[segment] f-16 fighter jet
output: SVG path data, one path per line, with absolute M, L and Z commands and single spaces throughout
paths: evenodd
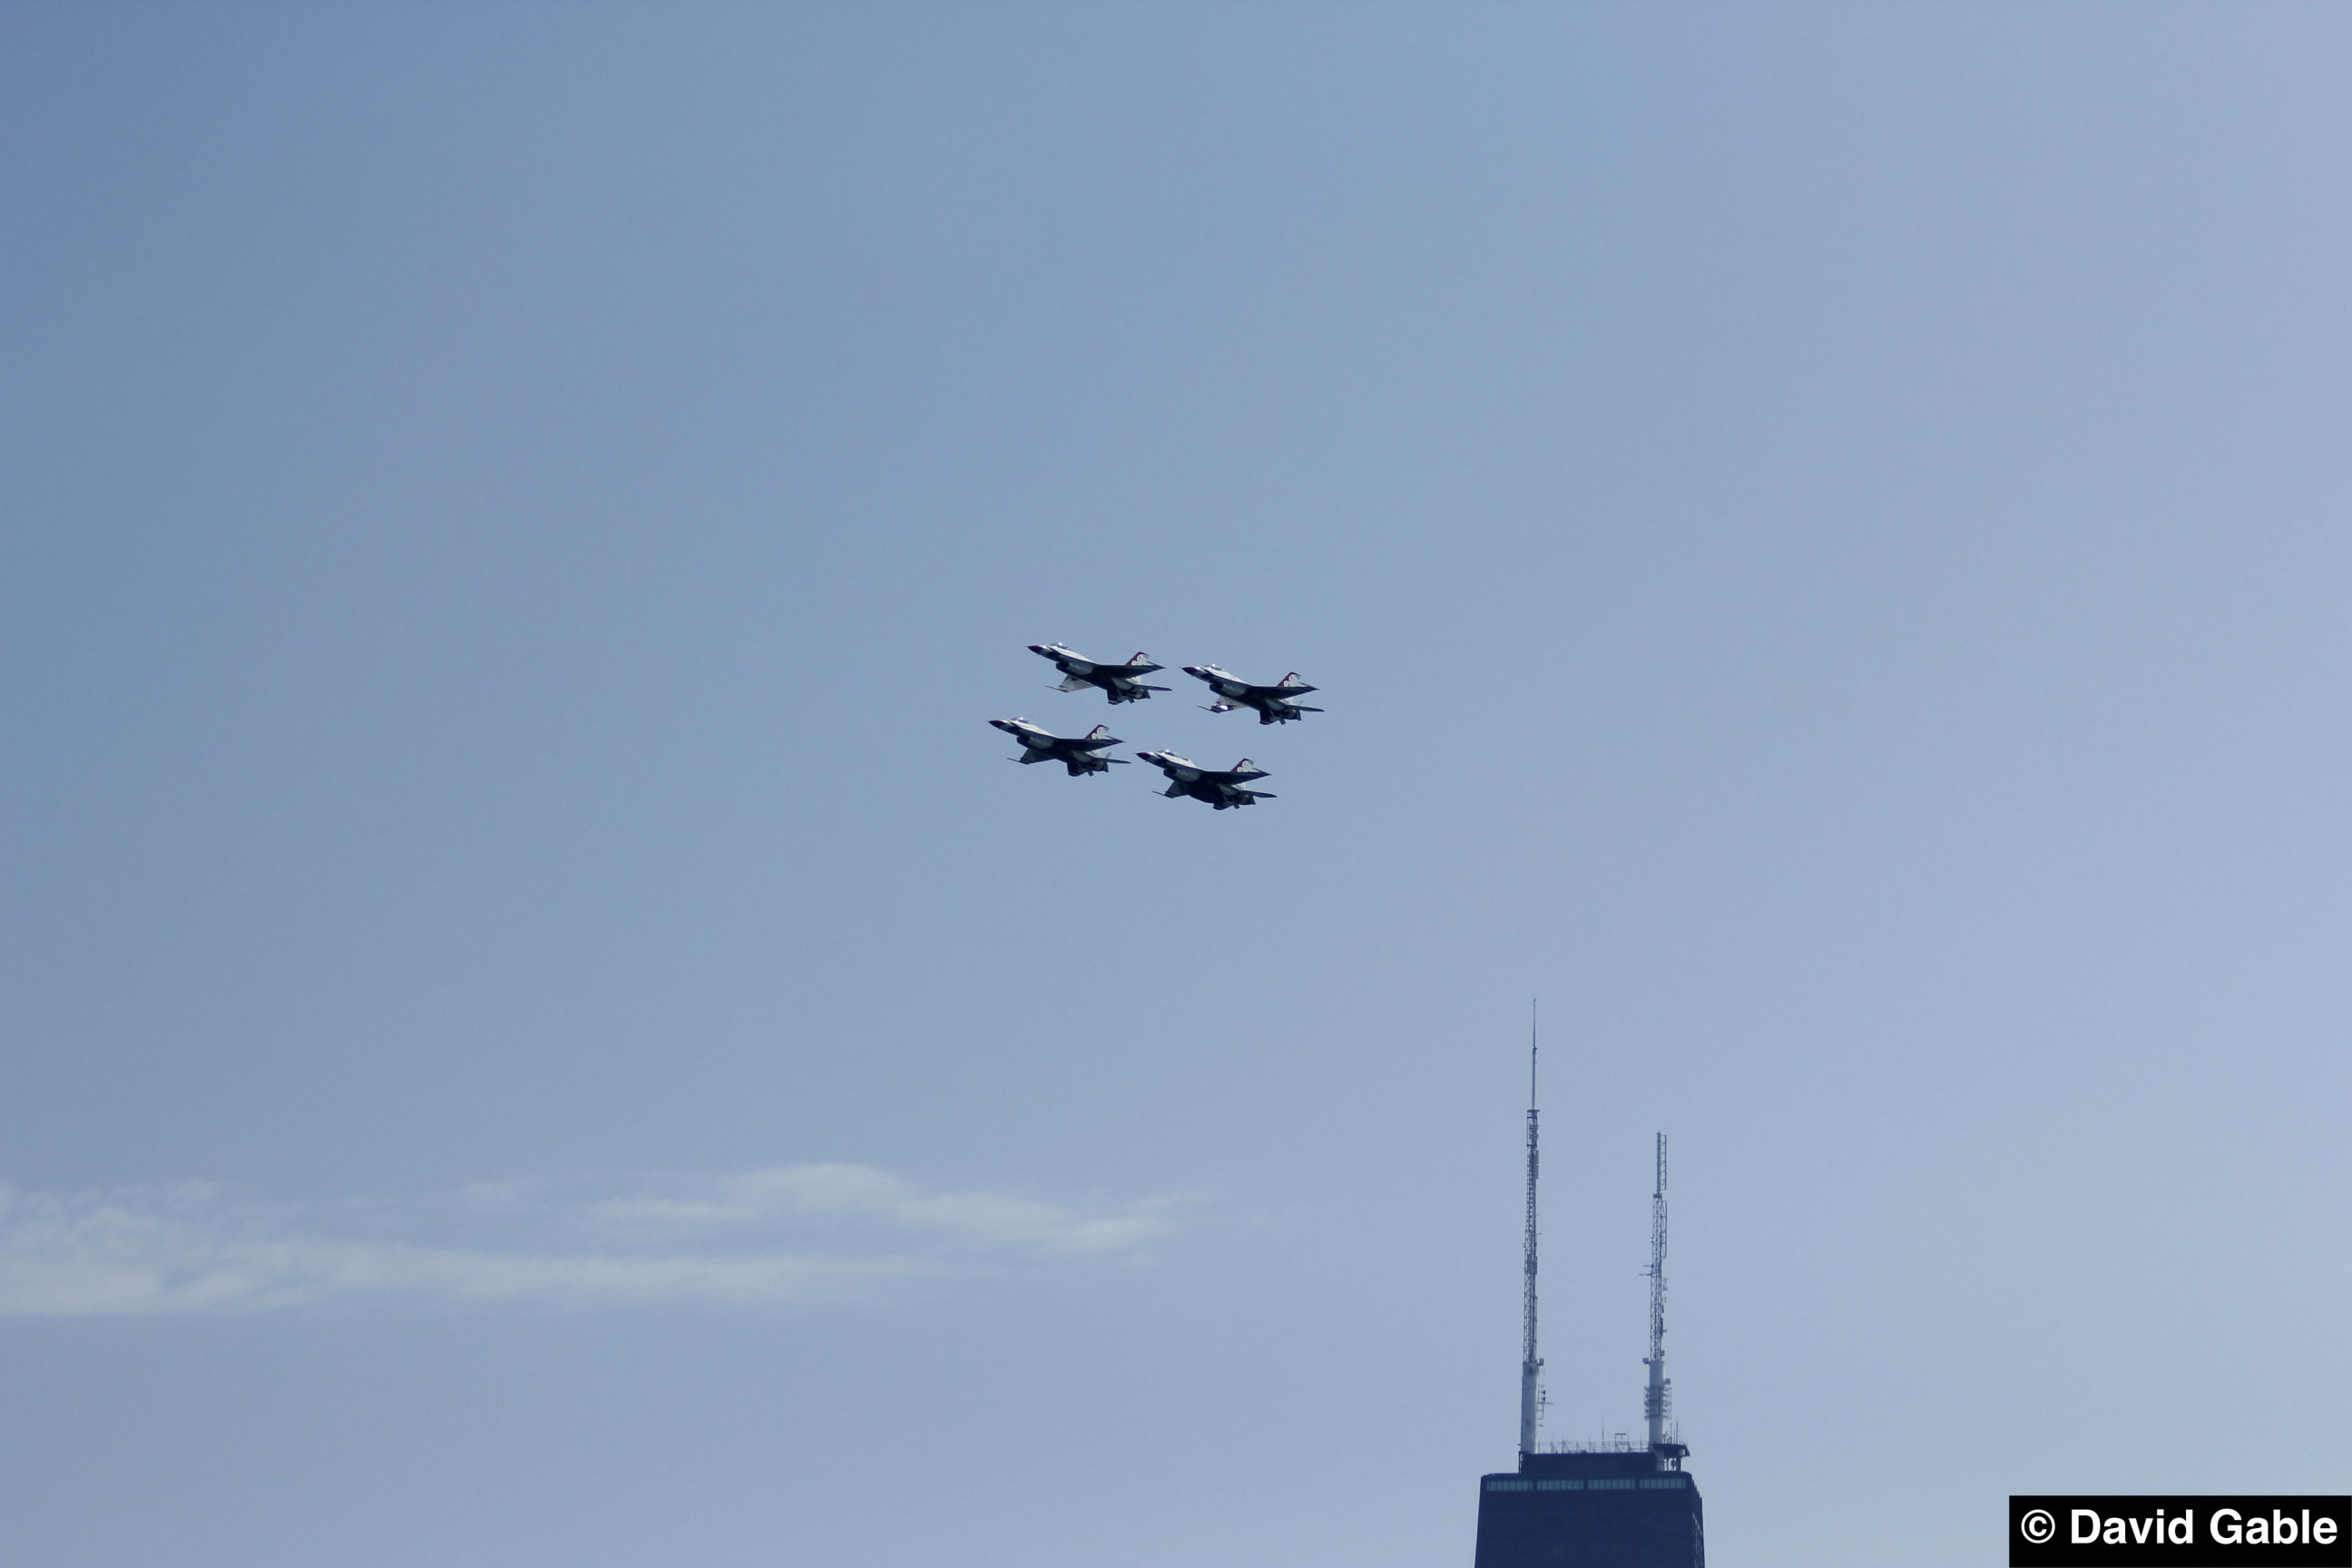
M 1291 699 L 1318 689 L 1300 681 L 1295 670 L 1273 686 L 1255 686 L 1213 665 L 1184 668 L 1184 672 L 1206 682 L 1220 700 L 1206 710 L 1219 714 L 1243 706 L 1256 710 L 1261 725 L 1290 721 L 1309 711 L 1320 712 L 1321 709 L 1298 704 Z
M 1107 772 L 1109 765 L 1128 765 L 1125 759 L 1101 757 L 1096 754 L 1100 749 L 1121 743 L 1100 724 L 1083 738 L 1057 737 L 1024 718 L 988 721 L 994 727 L 1013 736 L 1024 746 L 1024 755 L 1013 760 L 1027 764 L 1057 760 L 1065 764 L 1070 776 Z
M 1076 692 L 1090 686 L 1101 689 L 1112 704 L 1145 700 L 1154 691 L 1165 691 L 1172 689 L 1144 684 L 1139 678 L 1164 668 L 1154 664 L 1140 650 L 1123 665 L 1108 665 L 1094 661 L 1070 648 L 1058 645 L 1029 645 L 1030 651 L 1051 660 L 1066 676 L 1058 689 Z
M 1188 796 L 1206 802 L 1218 810 L 1250 805 L 1260 799 L 1276 798 L 1271 794 L 1244 787 L 1246 781 L 1270 776 L 1246 758 L 1237 763 L 1232 770 L 1224 772 L 1207 770 L 1172 752 L 1142 751 L 1137 755 L 1160 768 L 1171 781 L 1163 795 L 1171 798 Z

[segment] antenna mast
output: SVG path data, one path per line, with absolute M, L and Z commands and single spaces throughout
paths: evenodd
M 1666 1442 L 1666 1426 L 1671 1407 L 1671 1384 L 1664 1375 L 1664 1310 L 1666 1288 L 1664 1264 L 1667 1248 L 1667 1137 L 1662 1131 L 1656 1136 L 1656 1178 L 1652 1214 L 1653 1260 L 1648 1272 L 1650 1282 L 1650 1326 L 1649 1354 L 1644 1362 L 1650 1370 L 1644 1405 L 1650 1447 L 1654 1451 Z
M 1538 1353 L 1538 1232 L 1537 1189 L 1538 1168 L 1538 1114 L 1536 1104 L 1537 1041 L 1535 1004 L 1531 1003 L 1530 1047 L 1530 1102 L 1527 1116 L 1527 1184 L 1524 1255 L 1523 1362 L 1521 1377 L 1519 1451 L 1523 1458 L 1536 1451 L 1539 1403 L 1539 1372 L 1543 1363 Z

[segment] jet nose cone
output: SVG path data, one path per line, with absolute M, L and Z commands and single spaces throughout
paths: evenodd
M 1015 728 L 1010 721 L 997 720 L 991 720 L 987 721 L 990 725 L 1002 731 L 1011 731 Z
M 1205 678 L 1209 672 L 1204 667 L 1187 666 L 1182 668 L 1184 673 L 1201 678 Z
M 1045 655 L 1051 651 L 1047 645 L 1027 645 L 1030 651 L 1036 654 Z

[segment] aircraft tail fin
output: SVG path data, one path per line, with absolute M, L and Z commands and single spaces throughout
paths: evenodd
M 1277 685 L 1276 689 L 1288 691 L 1310 691 L 1318 689 L 1302 681 L 1296 670 L 1286 674 Z
M 1115 742 L 1115 738 L 1110 735 L 1107 725 L 1097 724 L 1083 739 L 1089 741 Z
M 1238 761 L 1232 772 L 1236 777 L 1265 776 L 1265 771 L 1257 766 L 1253 761 L 1245 758 Z

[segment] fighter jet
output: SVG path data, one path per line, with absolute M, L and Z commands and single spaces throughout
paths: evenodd
M 1206 682 L 1220 700 L 1207 708 L 1208 712 L 1223 713 L 1245 706 L 1257 711 L 1261 725 L 1291 721 L 1308 711 L 1320 712 L 1324 710 L 1299 704 L 1290 700 L 1318 689 L 1301 682 L 1294 670 L 1274 686 L 1255 686 L 1213 665 L 1184 668 L 1184 672 Z
M 1256 800 L 1276 798 L 1271 794 L 1244 787 L 1246 781 L 1270 776 L 1246 758 L 1237 763 L 1232 770 L 1224 772 L 1206 770 L 1173 752 L 1141 751 L 1137 755 L 1160 768 L 1171 782 L 1163 794 L 1170 798 L 1188 796 L 1208 803 L 1217 811 L 1254 804 Z
M 1128 765 L 1126 759 L 1102 757 L 1096 754 L 1100 749 L 1121 743 L 1100 724 L 1083 738 L 1057 737 L 1024 718 L 988 721 L 994 727 L 1015 737 L 1025 748 L 1023 755 L 1013 760 L 1027 764 L 1055 760 L 1065 763 L 1070 777 L 1107 772 L 1109 765 Z
M 1167 691 L 1171 688 L 1142 684 L 1140 678 L 1162 668 L 1139 651 L 1123 665 L 1107 665 L 1092 660 L 1066 647 L 1056 645 L 1029 645 L 1030 651 L 1051 660 L 1066 676 L 1058 689 L 1076 692 L 1090 686 L 1103 689 L 1111 704 L 1145 700 L 1154 691 Z

